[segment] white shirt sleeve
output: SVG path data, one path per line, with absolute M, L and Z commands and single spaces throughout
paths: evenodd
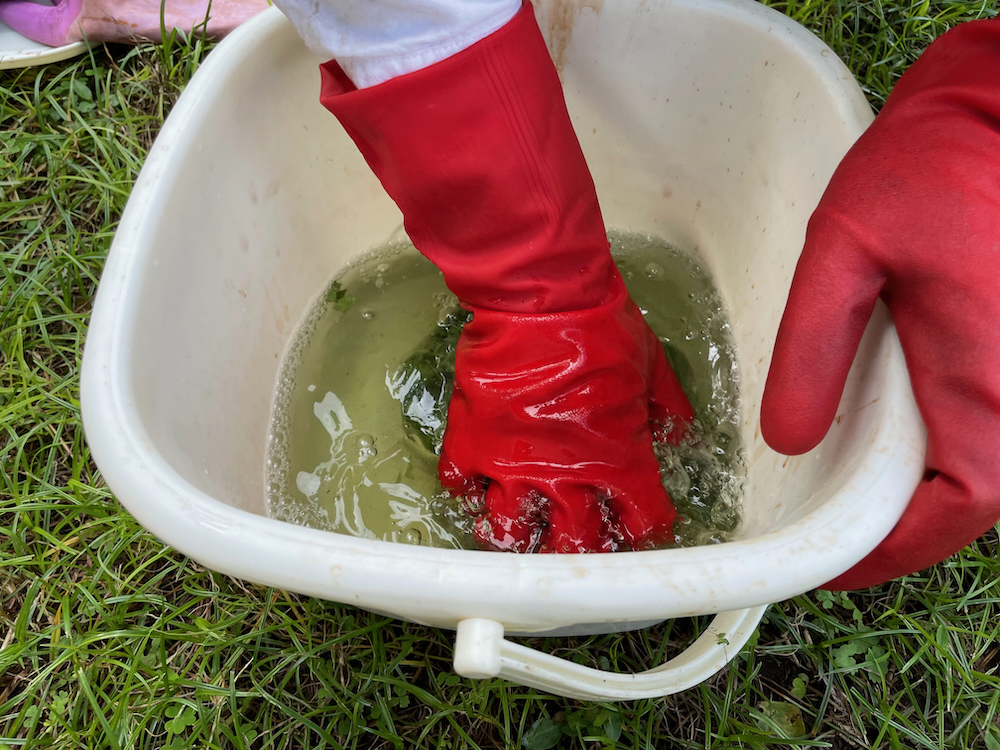
M 283 11 L 311 50 L 328 59 L 334 58 L 358 88 L 369 87 L 403 74 L 414 72 L 457 53 L 504 26 L 521 8 L 522 0 L 273 0 L 275 4 Z

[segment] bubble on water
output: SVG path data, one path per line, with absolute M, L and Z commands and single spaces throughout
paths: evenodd
M 654 451 L 662 467 L 662 483 L 684 522 L 680 527 L 675 527 L 677 542 L 682 546 L 719 543 L 730 540 L 740 521 L 739 504 L 745 490 L 745 463 L 742 453 L 730 457 L 720 446 L 720 439 L 729 441 L 731 425 L 725 425 L 709 428 L 697 421 L 688 435 L 677 447 L 660 442 L 654 446 Z
M 375 312 L 369 309 L 361 311 L 361 317 L 366 320 L 371 320 L 375 318 Z
M 485 511 L 485 494 L 476 492 L 458 498 L 461 509 L 466 515 L 475 517 L 482 515 Z
M 725 448 L 738 441 L 738 435 L 735 427 L 730 424 L 722 423 L 717 426 L 715 432 L 716 442 L 720 447 Z
M 291 471 L 288 459 L 288 442 L 290 426 L 289 410 L 297 380 L 296 376 L 304 353 L 310 345 L 317 326 L 328 307 L 325 303 L 326 284 L 320 293 L 312 302 L 292 338 L 281 363 L 275 391 L 271 425 L 267 445 L 267 456 L 272 460 L 265 473 L 265 481 L 268 485 L 276 487 L 276 491 L 267 494 L 265 498 L 265 509 L 270 516 L 287 522 L 323 528 L 326 513 L 322 510 L 300 502 L 285 489 Z
M 711 523 L 718 528 L 723 529 L 733 529 L 738 522 L 738 513 L 727 498 L 720 498 L 711 508 L 710 513 Z
M 648 278 L 655 280 L 662 280 L 665 276 L 665 270 L 662 265 L 656 262 L 649 262 L 645 267 L 645 273 Z
M 417 528 L 412 526 L 403 530 L 400 535 L 400 541 L 407 544 L 416 545 L 421 545 L 423 541 L 423 537 L 421 531 Z
M 356 458 L 358 464 L 364 463 L 368 460 L 377 456 L 377 451 L 375 445 L 375 439 L 372 435 L 365 433 L 353 433 L 349 439 L 349 449 Z
M 450 292 L 436 293 L 432 298 L 435 307 L 438 311 L 437 320 L 437 325 L 443 327 L 447 326 L 451 323 L 452 317 L 460 308 L 458 300 L 456 296 Z
M 657 454 L 661 467 L 662 483 L 669 497 L 676 502 L 676 498 L 687 497 L 691 488 L 691 479 L 678 455 L 665 450 Z
M 374 283 L 377 289 L 383 291 L 388 287 L 388 282 L 385 275 L 392 270 L 392 266 L 388 263 L 382 262 L 375 267 L 375 276 Z

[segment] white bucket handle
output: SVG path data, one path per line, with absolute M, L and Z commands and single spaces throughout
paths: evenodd
M 765 606 L 719 613 L 704 633 L 681 654 L 658 667 L 636 674 L 608 672 L 587 667 L 505 640 L 503 625 L 496 621 L 478 618 L 466 619 L 458 622 L 454 656 L 454 672 L 464 677 L 478 679 L 501 677 L 512 682 L 564 697 L 583 700 L 616 701 L 665 696 L 691 688 L 715 674 L 736 656 L 755 631 L 766 610 Z

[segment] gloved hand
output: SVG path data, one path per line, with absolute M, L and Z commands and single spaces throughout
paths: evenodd
M 159 41 L 161 34 L 161 0 L 53 0 L 53 6 L 40 5 L 30 0 L 0 0 L 0 20 L 23 36 L 42 44 L 57 47 L 85 39 L 91 42 L 110 42 Z M 211 15 L 205 32 L 211 37 L 221 37 L 268 6 L 267 0 L 211 0 Z M 167 30 L 176 28 L 188 33 L 204 24 L 208 14 L 209 0 L 168 0 L 165 5 L 163 21 Z
M 606 302 L 590 309 L 551 313 L 515 314 L 476 307 L 473 320 L 466 325 L 456 351 L 456 374 L 440 462 L 441 483 L 485 506 L 475 528 L 482 545 L 500 550 L 578 552 L 652 548 L 671 540 L 675 513 L 661 484 L 658 464 L 651 450 L 651 419 L 660 439 L 678 440 L 694 415 L 658 341 L 617 276 L 611 284 L 615 294 Z M 484 499 L 481 479 L 489 479 Z
M 925 475 L 898 525 L 868 557 L 824 587 L 837 590 L 867 587 L 928 567 L 972 542 L 1000 518 L 1000 20 L 968 22 L 937 39 L 900 80 L 877 119 L 845 157 L 811 219 L 778 336 L 762 404 L 762 436 L 775 450 L 792 455 L 808 451 L 822 439 L 835 415 L 846 377 L 865 325 L 879 296 L 887 304 L 901 340 L 917 402 L 929 433 Z
M 629 297 L 610 255 L 594 186 L 568 116 L 558 79 L 528 3 L 501 29 L 452 57 L 370 88 L 357 90 L 335 62 L 324 65 L 321 102 L 337 116 L 404 215 L 405 227 L 416 247 L 442 270 L 447 284 L 473 316 L 458 343 L 455 384 L 439 467 L 442 484 L 483 504 L 476 534 L 483 547 L 519 551 L 602 551 L 621 547 L 644 548 L 671 539 L 674 510 L 662 487 L 651 444 L 651 419 L 671 422 L 665 428 L 676 441 L 694 414 L 654 335 Z

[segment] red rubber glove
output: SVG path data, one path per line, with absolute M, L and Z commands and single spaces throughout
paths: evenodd
M 775 450 L 792 455 L 808 451 L 822 439 L 834 417 L 851 362 L 878 296 L 888 305 L 900 338 L 918 405 L 929 432 L 925 475 L 898 525 L 868 557 L 824 587 L 835 590 L 868 587 L 928 567 L 972 542 L 1000 518 L 1000 147 L 1000 20 L 971 22 L 949 32 L 932 44 L 898 83 L 878 117 L 843 160 L 812 217 L 779 332 L 762 405 L 761 426 L 764 438 Z
M 693 417 L 693 411 L 652 332 L 629 297 L 610 255 L 595 189 L 566 110 L 560 83 L 528 3 L 506 26 L 462 52 L 422 70 L 358 91 L 334 62 L 323 65 L 322 103 L 339 119 L 404 215 L 405 228 L 417 248 L 443 271 L 447 285 L 474 316 L 458 341 L 455 384 L 439 467 L 442 485 L 471 498 L 481 515 L 476 524 L 478 541 L 486 548 L 521 551 L 604 551 L 623 547 L 644 548 L 672 540 L 673 508 L 662 486 L 652 448 L 651 419 L 671 422 L 665 429 L 678 439 Z

